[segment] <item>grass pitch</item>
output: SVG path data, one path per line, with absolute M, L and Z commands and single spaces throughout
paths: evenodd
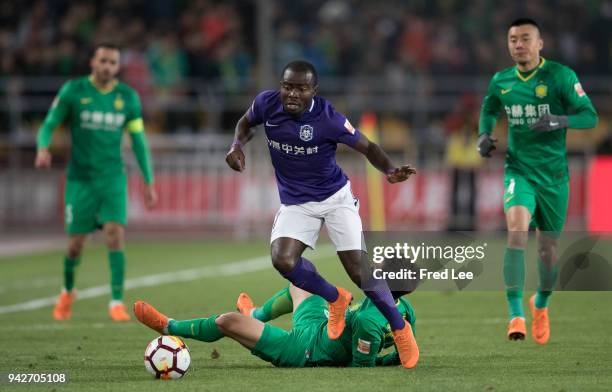
M 528 337 L 524 342 L 511 342 L 505 339 L 506 311 L 503 291 L 448 293 L 418 291 L 409 297 L 417 314 L 417 337 L 421 352 L 420 364 L 413 371 L 396 368 L 349 369 L 337 368 L 278 369 L 252 355 L 240 345 L 228 339 L 211 344 L 187 340 L 192 356 L 191 368 L 182 380 L 167 382 L 155 380 L 144 370 L 143 353 L 147 343 L 157 335 L 135 321 L 120 324 L 109 321 L 107 314 L 108 294 L 103 293 L 109 274 L 105 249 L 99 244 L 88 244 L 77 274 L 77 288 L 89 297 L 76 301 L 71 321 L 57 322 L 52 319 L 50 304 L 34 310 L 0 313 L 0 356 L 1 390 L 165 391 L 178 390 L 224 391 L 327 390 L 343 391 L 414 390 L 455 390 L 488 391 L 547 390 L 553 391 L 608 390 L 612 384 L 612 339 L 610 335 L 612 320 L 612 292 L 556 292 L 551 301 L 552 336 L 548 346 L 538 346 Z M 263 242 L 131 242 L 127 246 L 127 278 L 133 285 L 126 293 L 126 303 L 142 298 L 174 318 L 195 318 L 233 310 L 238 293 L 247 290 L 258 304 L 286 284 L 266 259 L 269 247 Z M 61 285 L 63 251 L 0 258 L 0 307 L 56 296 Z M 331 281 L 349 288 L 359 297 L 359 292 L 349 281 L 331 249 L 323 247 L 311 256 L 322 274 Z M 68 384 L 12 386 L 6 382 L 8 372 L 39 373 L 61 372 L 68 374 Z M 291 319 L 286 316 L 274 322 L 288 329 Z M 155 274 L 163 283 L 156 283 L 138 278 Z M 247 263 L 234 263 L 262 256 Z M 213 349 L 221 355 L 213 359 Z

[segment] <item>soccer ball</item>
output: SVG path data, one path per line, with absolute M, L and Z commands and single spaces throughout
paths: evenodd
M 190 364 L 190 353 L 186 345 L 180 338 L 173 336 L 159 336 L 150 342 L 147 347 L 144 354 L 144 364 L 146 369 L 157 378 L 165 380 L 176 379 L 183 377 L 188 369 Z

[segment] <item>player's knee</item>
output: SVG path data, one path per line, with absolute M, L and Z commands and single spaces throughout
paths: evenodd
M 516 248 L 525 248 L 527 243 L 528 237 L 528 232 L 526 231 L 509 231 L 508 234 L 508 240 L 507 242 L 509 247 Z
M 82 252 L 83 246 L 82 244 L 70 244 L 68 248 L 68 258 L 73 259 L 79 258 Z
M 233 326 L 235 326 L 237 322 L 237 318 L 238 314 L 236 313 L 226 313 L 219 316 L 215 319 L 215 323 L 220 330 L 223 331 L 227 331 L 231 330 Z
M 123 245 L 123 228 L 118 225 L 107 225 L 105 228 L 106 241 L 107 245 L 110 249 L 117 250 L 122 249 Z
M 72 239 L 69 244 L 67 254 L 70 259 L 75 259 L 81 256 L 84 244 L 84 239 Z
M 294 269 L 297 259 L 296 255 L 289 251 L 279 249 L 273 247 L 271 257 L 273 266 L 282 274 L 291 272 Z
M 543 263 L 548 265 L 552 265 L 556 263 L 556 249 L 554 246 L 550 245 L 547 245 L 543 246 L 539 246 L 538 249 L 538 255 L 540 259 Z

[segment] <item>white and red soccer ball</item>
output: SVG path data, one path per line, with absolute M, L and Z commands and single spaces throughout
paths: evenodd
M 145 351 L 144 358 L 144 364 L 146 369 L 157 378 L 165 380 L 177 379 L 183 377 L 189 368 L 191 358 L 190 353 L 186 345 L 180 338 L 173 336 L 159 336 L 150 342 Z

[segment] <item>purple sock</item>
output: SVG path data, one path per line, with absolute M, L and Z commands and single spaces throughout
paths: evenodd
M 405 322 L 401 314 L 396 307 L 395 302 L 388 286 L 384 280 L 377 280 L 370 283 L 370 287 L 364 291 L 365 295 L 373 302 L 378 309 L 389 322 L 390 326 L 393 331 L 404 328 Z
M 333 302 L 337 300 L 339 294 L 337 288 L 326 281 L 323 277 L 318 274 L 314 265 L 305 258 L 301 257 L 296 264 L 293 270 L 282 275 L 297 287 L 316 295 L 319 295 L 329 302 Z

